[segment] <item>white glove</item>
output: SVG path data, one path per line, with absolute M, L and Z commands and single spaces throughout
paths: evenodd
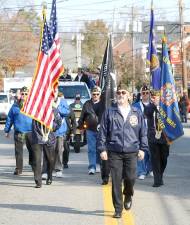
M 145 154 L 144 151 L 140 150 L 138 152 L 138 160 L 140 160 L 140 161 L 144 159 Z
M 105 151 L 104 151 L 100 153 L 100 156 L 102 160 L 108 160 L 107 152 Z

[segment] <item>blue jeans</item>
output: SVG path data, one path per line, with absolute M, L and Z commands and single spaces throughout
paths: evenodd
M 146 175 L 153 170 L 152 169 L 150 158 L 150 153 L 146 151 L 145 150 L 145 155 L 143 160 L 139 161 L 141 160 L 137 160 L 137 176 L 144 175 Z
M 89 130 L 86 131 L 86 132 L 88 148 L 88 156 L 89 164 L 88 169 L 92 169 L 92 168 L 96 170 L 96 164 L 100 164 L 100 157 L 98 153 L 97 152 L 96 146 L 97 136 L 97 132 Z

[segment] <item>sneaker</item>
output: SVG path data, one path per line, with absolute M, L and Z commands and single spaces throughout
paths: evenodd
M 47 180 L 47 173 L 43 173 L 42 176 L 42 180 Z
M 144 180 L 145 179 L 145 175 L 141 175 L 139 176 L 138 177 L 139 180 Z
M 56 177 L 56 172 L 53 172 L 52 175 L 54 177 Z
M 94 175 L 95 173 L 95 169 L 93 168 L 91 168 L 88 173 L 90 175 Z
M 96 173 L 100 173 L 101 169 L 100 171 L 100 165 L 98 163 L 96 166 Z
M 56 174 L 57 179 L 58 178 L 62 178 L 63 176 L 62 171 L 57 171 Z
M 152 171 L 148 174 L 152 177 L 154 176 Z

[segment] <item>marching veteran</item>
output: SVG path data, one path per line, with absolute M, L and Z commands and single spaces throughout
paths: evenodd
M 126 85 L 121 82 L 117 88 L 117 101 L 115 105 L 109 108 L 104 112 L 101 123 L 97 141 L 97 147 L 100 152 L 101 159 L 106 160 L 108 159 L 111 170 L 112 182 L 112 197 L 113 205 L 115 209 L 114 218 L 120 218 L 122 215 L 123 205 L 122 184 L 122 180 L 124 185 L 123 193 L 125 197 L 124 200 L 124 207 L 127 211 L 131 208 L 132 202 L 132 197 L 135 189 L 133 189 L 136 177 L 137 158 L 138 156 L 140 160 L 144 158 L 144 151 L 148 151 L 147 131 L 143 117 L 142 113 L 136 108 L 130 105 L 129 102 L 130 95 L 128 89 Z

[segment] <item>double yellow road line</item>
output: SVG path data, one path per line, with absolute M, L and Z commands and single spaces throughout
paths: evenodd
M 112 202 L 111 189 L 111 184 L 109 183 L 108 185 L 104 185 L 103 188 L 103 195 L 104 207 L 104 211 L 105 225 L 135 225 L 134 218 L 130 209 L 129 211 L 123 210 L 122 217 L 121 219 L 117 219 L 113 218 L 112 217 L 114 213 L 114 210 Z

